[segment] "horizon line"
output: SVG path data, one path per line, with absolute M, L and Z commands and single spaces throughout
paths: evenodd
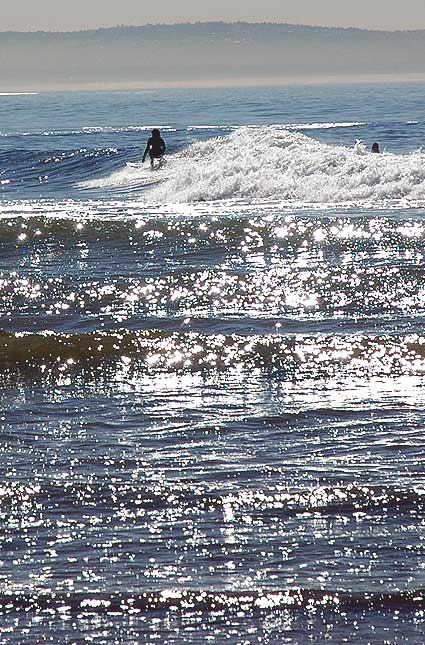
M 253 25 L 262 26 L 271 25 L 293 27 L 303 27 L 324 30 L 354 31 L 374 33 L 382 33 L 399 34 L 414 33 L 425 31 L 425 27 L 413 29 L 380 29 L 363 27 L 347 26 L 348 27 L 314 24 L 285 22 L 279 21 L 260 21 L 238 20 L 229 21 L 221 20 L 209 20 L 207 21 L 192 21 L 166 22 L 150 22 L 142 24 L 117 24 L 113 26 L 106 26 L 90 27 L 78 29 L 52 30 L 47 29 L 19 30 L 14 29 L 0 30 L 0 34 L 74 34 L 101 31 L 110 31 L 120 29 L 142 29 L 148 27 L 198 26 L 199 25 Z

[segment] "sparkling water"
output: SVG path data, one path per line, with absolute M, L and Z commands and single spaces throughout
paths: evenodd
M 306 642 L 423 643 L 425 600 L 424 376 L 425 372 L 425 157 L 423 153 L 425 86 L 407 85 L 227 89 L 15 95 L 0 95 L 0 524 L 0 644 L 67 643 L 302 643 Z M 168 145 L 165 165 L 155 170 L 140 161 L 152 126 L 159 127 Z M 383 154 L 369 153 L 374 141 L 379 142 Z

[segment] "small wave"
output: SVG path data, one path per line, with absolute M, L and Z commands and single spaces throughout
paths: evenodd
M 39 93 L 35 92 L 0 92 L 0 96 L 21 96 L 36 95 Z
M 266 612 L 282 609 L 300 610 L 309 608 L 313 611 L 351 609 L 382 610 L 408 609 L 415 610 L 423 609 L 425 605 L 425 592 L 421 589 L 406 592 L 384 593 L 359 593 L 311 589 L 294 588 L 285 590 L 270 592 L 247 591 L 243 592 L 213 591 L 186 589 L 167 589 L 160 591 L 149 591 L 139 594 L 128 592 L 111 594 L 105 593 L 67 592 L 19 594 L 13 593 L 0 595 L 0 613 L 24 611 L 58 612 L 63 615 L 76 613 L 86 615 L 121 614 L 171 610 L 202 612 L 219 611 L 253 613 Z
M 186 490 L 184 486 L 173 485 L 168 492 L 173 495 L 173 504 L 181 508 L 204 510 L 218 509 L 224 512 L 231 510 L 232 521 L 243 516 L 248 512 L 282 514 L 286 516 L 298 515 L 305 512 L 326 515 L 352 515 L 358 513 L 385 513 L 413 509 L 417 512 L 425 511 L 425 487 L 399 488 L 385 485 L 357 484 L 350 484 L 346 486 L 319 486 L 294 491 L 282 486 L 274 490 L 247 490 L 231 493 L 225 496 L 203 491 L 194 492 Z M 83 504 L 105 506 L 106 502 L 113 508 L 121 506 L 124 500 L 127 509 L 158 509 L 167 505 L 168 493 L 148 485 L 131 484 L 123 485 L 120 496 L 113 496 L 114 485 L 107 482 L 93 484 L 89 492 L 84 484 L 73 482 L 41 484 L 22 484 L 21 482 L 9 481 L 0 486 L 0 504 L 2 511 L 15 511 L 20 513 L 48 506 L 55 506 L 58 501 L 74 506 Z M 270 421 L 269 425 L 282 424 L 291 425 L 298 416 L 289 413 Z
M 298 492 L 283 491 L 279 492 L 257 491 L 247 491 L 237 494 L 230 495 L 226 500 L 226 504 L 230 505 L 235 513 L 249 509 L 268 509 L 274 512 L 280 510 L 290 513 L 298 513 L 303 511 L 326 514 L 333 513 L 350 513 L 396 510 L 411 508 L 425 510 L 425 489 L 397 490 L 386 486 L 356 485 L 349 485 L 345 487 L 318 487 Z
M 365 122 L 315 122 L 311 123 L 306 123 L 292 124 L 285 126 L 285 129 L 292 130 L 312 130 L 331 129 L 348 128 L 352 128 L 364 126 L 368 124 Z
M 112 359 L 130 368 L 151 370 L 200 371 L 256 368 L 282 371 L 294 378 L 300 378 L 347 373 L 359 376 L 413 374 L 423 374 L 425 370 L 425 338 L 417 334 L 406 336 L 385 335 L 379 336 L 353 335 L 321 337 L 286 337 L 272 334 L 268 336 L 209 335 L 189 331 L 173 332 L 153 330 L 114 332 L 96 332 L 77 334 L 61 334 L 48 331 L 36 334 L 26 332 L 10 333 L 0 332 L 0 351 L 5 365 L 35 368 L 48 371 L 55 368 L 61 371 L 71 370 L 78 365 L 91 366 Z M 190 318 L 182 322 L 183 329 L 189 326 Z
M 195 131 L 223 131 L 225 132 L 237 129 L 237 126 L 225 125 L 192 125 L 194 126 L 190 126 L 186 129 L 190 132 Z
M 159 127 L 163 132 L 170 133 L 177 132 L 176 128 L 166 125 L 157 126 L 153 125 L 130 125 L 121 127 L 107 126 L 84 126 L 79 129 L 63 129 L 41 130 L 18 131 L 4 132 L 0 132 L 0 137 L 19 137 L 23 136 L 28 137 L 70 137 L 84 135 L 113 134 L 121 134 L 137 132 L 149 132 L 155 127 Z
M 360 122 L 357 121 L 353 122 L 311 122 L 303 123 L 279 124 L 274 125 L 275 129 L 292 130 L 313 130 L 328 129 L 349 128 L 353 128 L 367 125 L 367 122 Z M 217 124 L 215 125 L 198 125 L 190 126 L 186 129 L 189 131 L 195 131 L 199 130 L 204 131 L 215 131 L 219 132 L 221 131 L 225 132 L 239 129 L 237 125 L 221 125 Z M 245 126 L 255 129 L 257 126 Z

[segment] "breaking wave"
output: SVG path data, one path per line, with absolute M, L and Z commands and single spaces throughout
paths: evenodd
M 360 142 L 352 148 L 321 143 L 301 133 L 288 131 L 287 126 L 242 127 L 227 135 L 195 143 L 168 158 L 166 167 L 155 175 L 156 185 L 148 187 L 143 193 L 145 201 L 157 203 L 184 203 L 233 199 L 263 200 L 268 199 L 307 203 L 355 203 L 369 201 L 378 202 L 399 200 L 416 201 L 425 200 L 425 154 L 420 151 L 404 155 L 388 154 L 370 154 Z M 82 186 L 88 188 L 129 186 L 137 182 L 146 183 L 147 169 L 135 166 L 121 170 L 103 179 L 85 182 Z

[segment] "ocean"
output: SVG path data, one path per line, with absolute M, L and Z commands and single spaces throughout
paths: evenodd
M 4 645 L 185 643 L 279 644 L 286 643 L 425 643 L 425 387 L 425 152 L 425 85 L 364 85 L 0 95 L 0 643 Z M 167 143 L 166 163 L 158 170 L 140 162 L 151 128 L 158 127 Z M 381 145 L 382 155 L 369 153 L 374 141 Z

